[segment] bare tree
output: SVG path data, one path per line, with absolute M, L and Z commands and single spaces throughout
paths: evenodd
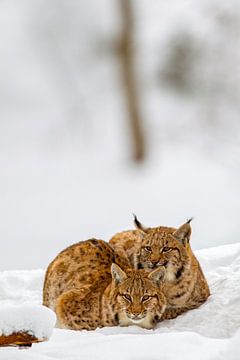
M 136 77 L 134 69 L 134 29 L 133 8 L 131 0 L 119 0 L 122 22 L 122 30 L 120 40 L 120 48 L 119 54 L 121 65 L 121 69 L 126 102 L 127 109 L 129 118 L 129 122 L 132 139 L 133 149 L 133 157 L 135 161 L 140 162 L 144 160 L 145 154 L 145 140 L 141 116 L 139 106 L 139 100 Z

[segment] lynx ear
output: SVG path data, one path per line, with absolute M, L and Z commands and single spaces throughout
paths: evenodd
M 190 222 L 191 222 L 193 218 L 190 218 L 187 222 L 178 228 L 173 234 L 174 237 L 184 245 L 188 244 L 190 239 L 191 233 L 191 229 Z
M 113 280 L 118 284 L 123 282 L 127 277 L 126 273 L 117 265 L 114 263 L 112 263 L 111 268 L 111 272 Z
M 153 271 L 149 273 L 148 278 L 151 280 L 158 286 L 161 284 L 164 279 L 165 275 L 165 269 L 162 265 L 161 267 L 159 267 Z
M 149 229 L 148 228 L 141 224 L 138 219 L 136 215 L 134 214 L 133 213 L 134 219 L 134 223 L 136 228 L 144 232 L 145 232 Z

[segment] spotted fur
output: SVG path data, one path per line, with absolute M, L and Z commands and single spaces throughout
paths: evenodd
M 164 265 L 166 270 L 163 290 L 167 299 L 168 305 L 166 310 L 162 318 L 173 318 L 187 310 L 197 307 L 206 301 L 210 293 L 208 285 L 198 261 L 191 250 L 190 242 L 191 231 L 190 220 L 178 228 L 164 227 L 162 226 L 154 228 L 146 228 L 135 218 L 135 224 L 138 230 L 127 231 L 117 234 L 109 241 L 117 253 L 130 261 L 132 266 L 137 269 L 143 268 L 150 271 Z
M 166 300 L 162 290 L 162 281 L 165 271 L 163 267 L 150 272 L 129 268 L 129 262 L 117 255 L 110 245 L 101 240 L 93 239 L 77 243 L 61 252 L 48 267 L 45 278 L 43 294 L 43 304 L 54 310 L 57 315 L 58 327 L 79 330 L 92 330 L 98 327 L 118 325 L 122 326 L 137 325 L 146 328 L 153 328 L 161 318 L 166 306 Z

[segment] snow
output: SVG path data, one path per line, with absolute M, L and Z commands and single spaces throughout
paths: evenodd
M 239 344 L 240 338 L 240 243 L 227 245 L 196 251 L 197 257 L 200 261 L 210 286 L 211 295 L 207 302 L 197 309 L 188 312 L 175 319 L 161 323 L 153 330 L 147 330 L 134 326 L 126 328 L 114 327 L 81 332 L 58 329 L 54 329 L 53 334 L 48 342 L 33 345 L 31 349 L 21 350 L 14 348 L 0 348 L 0 360 L 51 360 L 55 359 L 74 360 L 106 360 L 110 359 L 139 360 L 171 360 L 176 358 L 186 360 L 223 360 L 227 358 L 231 360 L 238 360 L 240 356 Z M 41 294 L 44 275 L 44 270 L 34 270 L 30 271 L 7 271 L 0 273 L 0 307 L 18 304 L 22 306 L 27 303 L 27 308 L 31 304 L 35 307 L 41 303 Z
M 12 305 L 3 305 L 0 310 L 0 335 L 5 335 L 7 336 L 17 332 L 27 332 L 40 340 L 43 339 L 49 339 L 52 333 L 53 328 L 56 322 L 56 316 L 54 312 L 48 308 L 44 306 L 38 305 L 21 305 L 10 306 Z
M 0 306 L 6 305 L 23 304 L 39 304 L 42 294 L 42 286 L 44 275 L 44 271 L 40 269 L 38 270 L 32 270 L 31 272 L 22 270 L 20 271 L 6 271 L 0 272 Z

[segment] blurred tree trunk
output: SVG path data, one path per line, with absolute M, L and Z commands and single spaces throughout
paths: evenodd
M 122 24 L 122 31 L 120 39 L 120 48 L 119 55 L 121 63 L 121 67 L 126 103 L 128 114 L 133 147 L 133 157 L 135 161 L 140 162 L 144 160 L 145 156 L 145 140 L 143 128 L 143 124 L 140 113 L 138 90 L 135 72 L 134 71 L 134 30 L 133 9 L 131 0 L 119 0 Z

